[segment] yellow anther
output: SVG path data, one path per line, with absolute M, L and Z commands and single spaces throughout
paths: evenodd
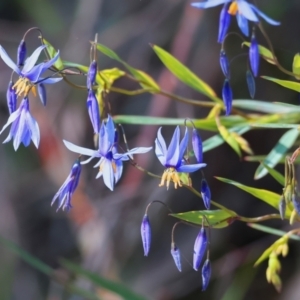
M 16 94 L 17 96 L 21 96 L 26 97 L 30 91 L 31 89 L 35 97 L 36 95 L 36 88 L 34 84 L 29 80 L 26 78 L 20 77 L 22 78 L 19 78 L 12 88 L 15 89 Z
M 178 174 L 176 170 L 176 169 L 171 167 L 171 168 L 166 169 L 163 174 L 159 186 L 164 186 L 166 180 L 166 186 L 168 190 L 170 182 L 171 181 L 173 181 L 175 189 L 177 189 L 178 185 L 180 187 L 182 187 L 182 183 L 181 182 Z
M 236 1 L 233 1 L 230 6 L 228 10 L 228 12 L 230 15 L 234 15 L 234 16 L 237 14 L 238 10 L 238 5 Z

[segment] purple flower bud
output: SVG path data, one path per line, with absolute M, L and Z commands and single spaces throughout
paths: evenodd
M 204 179 L 202 179 L 201 184 L 201 193 L 205 207 L 207 208 L 205 209 L 210 209 L 211 192 L 206 180 Z
M 14 84 L 14 82 L 12 81 L 10 81 L 8 87 L 6 95 L 7 99 L 7 103 L 8 109 L 10 114 L 14 112 L 16 110 L 17 100 L 17 96 L 14 89 L 12 88 Z
M 151 238 L 151 231 L 150 222 L 147 214 L 145 214 L 142 221 L 141 228 L 141 235 L 143 244 L 144 252 L 144 256 L 148 256 L 149 250 L 150 250 Z
M 225 106 L 226 116 L 230 114 L 232 106 L 232 100 L 233 96 L 231 88 L 228 80 L 226 79 L 224 83 L 222 91 L 222 95 L 223 101 Z
M 193 262 L 193 266 L 194 270 L 198 270 L 204 255 L 206 250 L 207 244 L 207 237 L 206 232 L 204 227 L 202 227 L 198 234 L 198 235 L 195 241 L 194 247 Z
M 224 5 L 222 10 L 221 10 L 219 22 L 219 27 L 218 42 L 221 43 L 222 43 L 226 35 L 230 24 L 231 18 L 230 14 L 228 12 L 228 3 L 227 3 L 225 4 Z
M 97 72 L 97 62 L 94 60 L 93 60 L 90 65 L 89 68 L 87 75 L 87 87 L 88 89 L 92 89 L 92 87 L 95 83 L 96 76 Z
M 283 219 L 284 221 L 286 209 L 286 203 L 284 197 L 282 196 L 279 202 L 279 210 L 282 221 Z
M 39 96 L 41 101 L 44 106 L 46 106 L 47 101 L 46 90 L 44 84 L 41 83 L 37 85 L 38 91 Z
M 211 274 L 211 264 L 209 259 L 206 259 L 206 260 L 202 268 L 202 291 L 205 291 L 207 288 L 210 280 Z
M 249 50 L 249 59 L 252 72 L 255 77 L 258 75 L 259 65 L 259 58 L 260 60 L 259 49 L 258 44 L 255 35 L 254 31 L 252 34 L 250 47 Z
M 26 56 L 26 52 L 27 52 L 25 40 L 21 40 L 21 41 L 18 47 L 17 54 L 17 65 L 19 66 L 23 66 L 24 64 L 24 63 Z
M 298 198 L 297 198 L 295 193 L 293 193 L 292 196 L 292 202 L 294 206 L 294 208 L 296 211 L 299 216 L 300 214 L 300 202 Z
M 246 79 L 249 92 L 250 95 L 252 99 L 254 98 L 255 94 L 256 87 L 255 84 L 255 80 L 253 76 L 251 71 L 249 70 L 247 70 L 246 75 Z
M 222 49 L 221 48 L 220 55 L 220 65 L 223 73 L 227 80 L 228 79 L 229 81 L 230 77 L 230 71 L 228 58 L 224 50 Z
M 201 138 L 197 130 L 194 128 L 192 132 L 192 145 L 195 157 L 197 161 L 197 163 L 202 163 L 203 161 L 203 147 Z
M 175 244 L 176 243 L 172 243 L 171 246 L 171 254 L 174 260 L 175 264 L 177 268 L 180 272 L 182 271 L 181 264 L 180 255 L 180 251 Z
M 96 133 L 98 134 L 100 130 L 100 115 L 98 102 L 94 93 L 92 89 L 90 89 L 88 93 L 87 104 L 88 111 L 89 115 L 94 131 L 94 133 Z

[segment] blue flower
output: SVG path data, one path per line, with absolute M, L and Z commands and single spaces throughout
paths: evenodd
M 62 209 L 68 211 L 72 208 L 71 201 L 72 196 L 76 188 L 77 188 L 81 172 L 81 166 L 80 159 L 77 159 L 73 165 L 70 173 L 65 181 L 53 198 L 51 205 L 52 206 L 56 200 L 57 198 L 58 200 L 58 205 L 57 212 L 62 206 Z
M 205 163 L 191 164 L 186 164 L 183 157 L 187 147 L 188 143 L 188 132 L 186 128 L 185 134 L 182 140 L 179 145 L 180 135 L 180 131 L 178 125 L 174 132 L 172 139 L 167 150 L 165 141 L 161 134 L 161 127 L 159 128 L 156 140 L 155 141 L 155 152 L 162 165 L 167 168 L 164 172 L 159 186 L 163 186 L 166 180 L 167 181 L 166 185 L 168 189 L 171 179 L 174 183 L 175 189 L 178 186 L 182 186 L 179 176 L 178 172 L 190 173 L 195 171 L 207 165 Z
M 270 18 L 262 12 L 255 6 L 251 4 L 244 0 L 238 0 L 234 1 L 228 0 L 207 0 L 209 1 L 191 3 L 192 6 L 200 9 L 204 9 L 224 4 L 231 2 L 227 12 L 230 15 L 236 16 L 238 25 L 243 33 L 247 36 L 249 35 L 248 21 L 259 23 L 259 17 L 263 18 L 266 22 L 272 25 L 280 25 L 280 23 Z M 226 22 L 221 22 L 219 26 L 219 31 L 223 34 L 219 35 L 219 42 L 222 42 L 222 40 L 225 36 L 228 26 L 229 21 L 228 20 L 228 15 L 223 16 L 219 19 L 226 20 Z M 225 10 L 221 12 L 225 15 Z
M 3 143 L 9 142 L 12 138 L 14 140 L 13 143 L 14 149 L 17 150 L 21 142 L 23 143 L 26 148 L 30 144 L 30 140 L 32 140 L 37 149 L 39 144 L 40 138 L 40 133 L 38 125 L 35 119 L 31 115 L 29 109 L 29 102 L 26 96 L 22 101 L 18 109 L 12 112 L 7 122 L 3 127 L 0 134 L 10 125 L 11 125 L 10 131 L 8 136 Z
M 82 164 L 88 163 L 94 158 L 100 158 L 99 162 L 94 167 L 99 167 L 99 171 L 96 178 L 103 176 L 104 184 L 111 190 L 113 190 L 114 184 L 118 182 L 122 174 L 123 168 L 123 161 L 127 161 L 131 155 L 141 153 L 145 153 L 151 150 L 153 147 L 140 147 L 132 149 L 124 153 L 117 153 L 117 147 L 115 137 L 115 131 L 114 124 L 112 119 L 109 115 L 106 124 L 103 120 L 99 133 L 99 144 L 97 150 L 89 149 L 77 146 L 69 142 L 64 140 L 64 143 L 69 150 L 86 156 L 90 156 L 90 158 L 82 162 Z
M 3 60 L 13 71 L 19 75 L 19 78 L 14 85 L 13 88 L 16 92 L 17 96 L 21 96 L 26 97 L 31 90 L 36 97 L 36 85 L 39 85 L 40 83 L 47 84 L 53 84 L 63 79 L 61 78 L 42 78 L 41 75 L 56 62 L 59 57 L 59 50 L 53 58 L 46 62 L 43 62 L 37 65 L 35 65 L 40 54 L 46 46 L 42 45 L 37 48 L 30 57 L 26 60 L 23 68 L 21 69 L 13 62 L 6 52 L 2 46 L 0 46 L 0 55 Z M 42 99 L 45 104 L 45 99 Z

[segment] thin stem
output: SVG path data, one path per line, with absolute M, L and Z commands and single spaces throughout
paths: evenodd
M 242 216 L 237 216 L 237 220 L 244 222 L 252 223 L 256 223 L 268 220 L 275 219 L 281 219 L 281 216 L 278 214 L 268 214 L 270 215 L 258 216 L 260 217 L 249 218 Z

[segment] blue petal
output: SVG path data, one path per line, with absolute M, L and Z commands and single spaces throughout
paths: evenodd
M 194 172 L 201 168 L 206 167 L 207 164 L 203 163 L 198 164 L 182 165 L 179 167 L 175 169 L 179 172 L 188 173 Z
M 248 37 L 249 35 L 249 27 L 248 20 L 242 15 L 238 13 L 236 15 L 237 22 L 240 29 L 244 35 Z
M 111 146 L 108 148 L 112 148 L 110 147 L 114 144 L 115 136 L 115 129 L 113 120 L 109 114 L 108 117 L 106 125 L 107 132 L 108 136 L 108 140 Z
M 255 33 L 253 32 L 251 40 L 251 42 L 249 50 L 249 58 L 251 69 L 253 73 L 254 76 L 257 77 L 259 69 L 259 63 L 260 59 L 259 48 L 255 35 Z
M 123 170 L 123 164 L 122 160 L 115 160 L 114 162 L 116 166 L 116 169 L 114 175 L 116 184 L 118 182 L 121 177 Z
M 21 75 L 27 78 L 33 83 L 35 83 L 39 81 L 41 73 L 43 68 L 42 64 L 39 64 L 35 66 L 29 71 L 31 72 L 25 73 L 23 71 Z
M 152 148 L 153 147 L 136 147 L 122 154 L 118 153 L 116 153 L 113 155 L 114 159 L 121 159 L 122 161 L 127 160 L 128 160 L 128 156 L 130 156 L 134 154 L 141 154 L 149 152 Z
M 229 81 L 226 79 L 223 85 L 222 94 L 222 96 L 225 108 L 226 113 L 226 116 L 230 114 L 232 106 L 232 101 L 233 97 L 232 90 L 230 86 Z
M 23 140 L 24 136 L 25 133 L 26 135 L 26 119 L 25 114 L 23 109 L 20 115 L 18 127 L 17 126 L 16 131 L 14 135 L 14 139 L 13 144 L 15 151 L 17 150 L 20 144 Z
M 109 139 L 107 129 L 103 120 L 102 122 L 99 133 L 99 153 L 100 151 L 101 155 L 106 156 L 106 155 L 109 151 L 112 145 L 109 141 Z
M 39 82 L 43 83 L 44 84 L 54 84 L 62 80 L 64 78 L 50 78 L 42 79 L 44 78 L 39 78 Z
M 222 4 L 232 1 L 230 0 L 208 0 L 210 1 L 201 2 L 197 2 L 191 3 L 191 6 L 202 9 L 204 9 L 217 6 L 221 4 Z
M 278 26 L 279 24 L 280 26 L 280 22 L 274 20 L 270 18 L 258 9 L 258 8 L 251 4 L 249 4 L 254 11 L 268 23 L 272 25 Z
M 21 74 L 21 72 L 17 65 L 13 62 L 6 52 L 2 46 L 0 46 L 0 55 L 4 62 L 15 72 L 19 75 Z
M 44 106 L 46 106 L 47 100 L 46 90 L 44 84 L 41 83 L 37 85 L 38 93 L 41 101 Z
M 255 14 L 250 4 L 243 0 L 238 0 L 238 10 L 240 14 L 241 14 L 247 19 L 254 22 L 258 22 L 259 20 Z
M 88 156 L 99 157 L 100 157 L 100 155 L 97 151 L 90 149 L 85 148 L 77 146 L 65 140 L 63 140 L 63 141 L 65 145 L 70 151 L 80 154 Z
M 250 95 L 252 99 L 254 98 L 255 94 L 256 87 L 255 84 L 255 80 L 250 70 L 247 70 L 246 75 L 246 79 L 249 92 Z
M 184 155 L 184 153 L 186 150 L 188 143 L 188 131 L 186 127 L 184 136 L 180 144 L 179 149 L 179 158 L 177 164 L 178 165 L 179 165 Z
M 164 156 L 166 156 L 167 152 L 167 149 L 165 141 L 161 133 L 162 127 L 160 127 L 157 134 L 158 146 L 159 146 L 161 151 Z
M 37 148 L 38 148 L 40 140 L 40 134 L 39 127 L 37 122 L 31 115 L 29 111 L 28 111 L 24 113 L 26 114 L 26 120 L 27 126 L 30 131 L 31 138 L 33 142 L 36 147 Z
M 178 165 L 177 164 L 179 160 L 179 146 L 180 130 L 178 126 L 177 126 L 175 130 L 171 141 L 167 151 L 166 160 L 166 166 L 174 167 Z
M 41 45 L 34 51 L 30 57 L 28 57 L 22 70 L 22 73 L 25 74 L 27 73 L 33 68 L 37 61 L 40 55 L 40 54 L 46 46 L 45 45 Z
M 114 174 L 111 161 L 107 159 L 106 158 L 103 162 L 103 179 L 106 186 L 112 191 L 113 191 L 114 187 Z
M 42 73 L 44 72 L 54 64 L 55 64 L 55 63 L 58 59 L 60 54 L 59 49 L 56 54 L 53 58 L 48 61 L 44 63 L 42 63 L 43 66 Z
M 228 12 L 228 4 L 226 3 L 221 11 L 219 21 L 218 43 L 222 43 L 227 33 L 228 29 L 230 25 L 231 20 L 231 16 Z
M 89 115 L 94 131 L 95 134 L 98 134 L 100 129 L 100 118 L 99 107 L 98 102 L 93 91 L 94 90 L 90 90 L 88 94 L 87 105 Z
M 0 134 L 11 124 L 19 117 L 21 112 L 20 108 L 18 109 L 10 115 L 6 123 L 3 127 L 1 131 L 0 130 Z

